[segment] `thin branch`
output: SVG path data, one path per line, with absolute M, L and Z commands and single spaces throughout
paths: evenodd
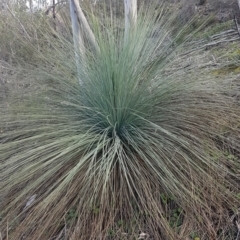
M 59 2 L 58 2 L 48 7 L 46 11 L 45 12 L 46 15 L 48 15 L 51 9 L 55 7 L 60 4 L 65 3 L 67 2 L 65 1 L 61 1 Z

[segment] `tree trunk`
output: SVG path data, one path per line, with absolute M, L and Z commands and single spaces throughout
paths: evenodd
M 70 12 L 72 25 L 73 35 L 74 44 L 76 60 L 78 75 L 79 79 L 79 83 L 82 84 L 80 77 L 81 73 L 81 66 L 84 60 L 85 56 L 85 48 L 84 44 L 83 31 L 85 32 L 85 36 L 87 37 L 93 48 L 97 53 L 99 50 L 99 48 L 95 39 L 95 37 L 93 33 L 81 8 L 78 0 L 69 0 L 70 8 Z
M 77 69 L 79 77 L 79 83 L 82 84 L 81 79 L 81 67 L 85 57 L 85 50 L 83 34 L 83 29 L 86 34 L 85 35 L 88 39 L 92 46 L 95 50 L 97 52 L 99 52 L 99 48 L 95 39 L 95 37 L 88 23 L 80 6 L 79 0 L 69 0 L 71 20 L 72 24 L 73 36 L 75 52 Z M 128 41 L 131 28 L 136 24 L 137 18 L 137 0 L 124 0 L 125 14 L 125 43 Z
M 56 25 L 56 5 L 55 0 L 52 0 L 53 9 L 52 7 L 53 13 L 53 23 L 55 31 L 57 30 Z
M 238 31 L 239 37 L 240 35 L 240 29 L 239 20 L 239 16 L 238 18 L 239 14 L 238 13 L 238 16 L 236 15 L 235 14 L 234 19 L 237 31 Z M 238 3 L 239 11 L 240 13 L 240 0 L 238 0 Z
M 31 13 L 33 13 L 33 4 L 32 0 L 29 0 L 29 8 Z
M 125 14 L 125 41 L 126 43 L 129 37 L 130 29 L 130 28 L 136 24 L 137 18 L 137 0 L 124 0 Z
M 81 26 L 82 26 L 84 31 L 86 32 L 86 37 L 87 35 L 88 39 L 92 45 L 95 50 L 99 51 L 99 48 L 95 39 L 95 37 L 91 29 L 83 12 L 81 8 L 78 0 L 69 0 L 71 4 L 73 7 L 73 13 L 76 17 L 76 19 Z M 71 15 L 72 17 L 72 14 Z M 80 26 L 79 27 L 80 29 Z
M 70 8 L 70 13 L 72 25 L 73 37 L 75 53 L 75 57 L 77 70 L 79 83 L 80 85 L 82 84 L 81 77 L 81 61 L 83 61 L 85 53 L 85 49 L 82 34 L 81 36 L 81 31 L 79 23 L 79 19 L 76 12 L 76 8 L 74 0 L 69 0 Z

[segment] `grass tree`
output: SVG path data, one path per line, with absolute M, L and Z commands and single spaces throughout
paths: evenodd
M 184 41 L 193 35 L 191 25 L 180 26 L 176 34 L 176 15 L 159 5 L 140 5 L 137 12 L 137 1 L 125 1 L 125 23 L 123 18 L 124 14 L 113 16 L 115 9 L 106 5 L 99 11 L 95 7 L 83 11 L 78 0 L 69 0 L 72 29 L 64 35 L 47 26 L 36 25 L 45 43 L 36 48 L 39 38 L 33 38 L 29 32 L 29 40 L 26 44 L 24 34 L 16 31 L 15 36 L 24 48 L 36 52 L 33 63 L 26 61 L 16 61 L 8 77 L 25 84 L 7 95 L 7 107 L 1 103 L 0 140 L 0 188 L 1 192 L 0 205 L 0 236 L 4 239 L 18 240 L 81 239 L 141 239 L 149 237 L 160 240 L 171 239 L 185 239 L 199 237 L 203 239 L 234 239 L 235 229 L 230 219 L 236 212 L 239 206 L 239 161 L 240 107 L 234 96 L 234 82 L 230 85 L 224 78 L 217 79 L 211 73 L 211 66 L 207 69 L 199 68 L 197 64 L 193 71 L 185 72 L 182 65 L 186 60 Z M 193 51 L 192 59 L 199 57 L 201 52 Z

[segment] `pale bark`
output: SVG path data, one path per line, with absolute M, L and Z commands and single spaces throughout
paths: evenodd
M 137 19 L 137 0 L 124 0 L 125 14 L 125 42 L 126 42 L 129 36 L 130 30 L 136 23 Z
M 75 53 L 76 66 L 77 68 L 78 78 L 80 85 L 82 84 L 81 77 L 81 67 L 79 67 L 83 64 L 81 62 L 83 61 L 85 53 L 85 49 L 80 27 L 79 23 L 79 19 L 76 12 L 76 8 L 74 0 L 69 0 L 70 10 L 71 19 L 72 25 L 73 37 Z
M 68 0 L 70 1 L 70 5 L 72 5 L 74 10 L 73 14 L 76 16 L 76 20 L 78 21 L 78 25 L 79 24 L 84 28 L 81 30 L 84 30 L 88 39 L 92 45 L 93 48 L 95 48 L 95 50 L 99 51 L 99 48 L 95 39 L 95 37 L 91 29 L 83 12 L 80 6 L 80 4 L 78 0 Z
M 85 35 L 88 39 L 92 46 L 95 50 L 97 52 L 99 52 L 99 48 L 95 39 L 95 37 L 80 6 L 79 0 L 69 0 L 71 20 L 72 24 L 73 34 L 74 45 L 76 57 L 77 70 L 79 75 L 79 83 L 82 84 L 80 77 L 81 75 L 81 65 L 82 67 L 84 63 L 85 53 L 85 48 L 84 44 L 83 31 L 85 32 Z M 131 30 L 134 26 L 136 24 L 137 18 L 137 0 L 124 0 L 125 14 L 125 42 L 127 42 Z
M 29 4 L 30 12 L 33 13 L 33 4 L 32 0 L 29 0 Z
M 72 25 L 73 35 L 74 44 L 76 61 L 77 68 L 80 86 L 82 84 L 81 77 L 80 78 L 81 74 L 82 67 L 84 63 L 85 53 L 85 48 L 83 34 L 83 30 L 85 33 L 85 35 L 90 43 L 91 43 L 93 49 L 97 52 L 99 52 L 99 48 L 95 39 L 95 37 L 80 6 L 80 4 L 78 0 L 69 0 L 70 8 L 70 12 Z

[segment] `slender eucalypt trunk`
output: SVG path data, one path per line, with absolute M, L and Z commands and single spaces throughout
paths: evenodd
M 81 77 L 81 61 L 83 61 L 85 53 L 85 49 L 83 39 L 81 32 L 79 23 L 79 19 L 76 10 L 76 1 L 72 0 L 69 0 L 70 9 L 71 21 L 72 25 L 73 37 L 75 53 L 75 57 L 77 70 L 79 83 L 80 85 L 82 84 Z
M 73 36 L 76 62 L 79 81 L 80 85 L 82 84 L 81 77 L 81 71 L 83 64 L 85 56 L 85 48 L 83 36 L 83 31 L 85 32 L 88 39 L 87 39 L 91 44 L 93 48 L 97 52 L 99 52 L 99 47 L 97 43 L 94 35 L 80 6 L 80 4 L 78 0 L 69 0 L 71 20 L 72 24 Z M 125 44 L 129 38 L 130 29 L 136 24 L 137 18 L 137 0 L 124 0 L 125 14 Z
M 137 18 L 137 0 L 124 0 L 125 14 L 125 43 L 126 43 L 129 37 L 130 29 L 136 24 Z
M 75 55 L 77 68 L 78 76 L 80 85 L 82 84 L 81 77 L 81 73 L 84 60 L 85 56 L 85 48 L 83 34 L 83 30 L 88 39 L 87 39 L 91 44 L 94 49 L 98 52 L 99 51 L 99 47 L 98 46 L 94 35 L 80 6 L 80 4 L 78 0 L 69 0 L 70 10 L 71 20 L 72 24 L 73 38 L 75 51 Z

